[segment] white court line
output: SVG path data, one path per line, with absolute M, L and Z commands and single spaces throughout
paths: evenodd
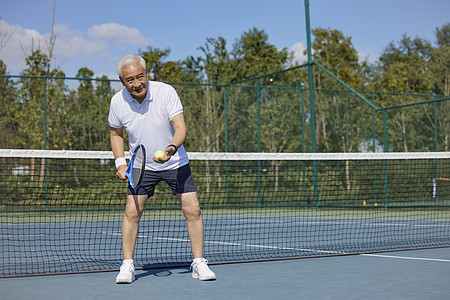
M 6 234 L 4 235 L 0 235 L 0 238 L 22 237 L 31 237 L 46 236 L 46 234 Z
M 282 247 L 262 245 L 252 244 L 247 244 L 232 242 L 208 241 L 204 241 L 205 244 L 216 244 L 221 245 L 234 246 L 254 248 L 263 248 L 268 249 L 285 250 L 304 251 L 311 252 L 315 252 L 331 254 L 344 254 L 346 253 L 340 252 L 327 250 L 309 249 L 296 248 L 286 247 Z M 183 242 L 190 242 L 190 239 L 173 238 L 161 237 L 157 237 L 145 235 L 138 235 L 139 238 L 150 238 L 158 240 L 176 241 Z M 120 236 L 120 233 L 112 232 L 102 232 L 103 234 L 107 234 L 116 236 Z
M 281 250 L 290 250 L 299 251 L 314 252 L 332 254 L 349 254 L 349 253 L 334 251 L 327 250 L 309 249 L 296 248 L 271 246 L 252 244 L 245 244 L 233 242 L 208 241 L 207 241 L 205 241 L 204 244 L 215 244 L 222 245 L 235 246 L 255 248 L 261 248 Z M 362 256 L 367 256 L 387 258 L 392 258 L 412 260 L 435 261 L 446 262 L 450 262 L 450 260 L 442 259 L 421 258 L 413 257 L 391 256 L 387 255 L 375 254 L 358 254 Z M 176 241 L 185 242 L 190 242 L 190 239 L 171 238 L 161 237 L 157 237 L 145 235 L 140 235 L 137 237 L 144 238 L 150 238 L 160 240 Z M 103 234 L 107 234 L 119 236 L 121 233 L 111 232 L 103 232 Z
M 359 254 L 362 256 L 370 256 L 374 257 L 391 258 L 401 259 L 412 260 L 417 260 L 430 261 L 449 262 L 450 262 L 450 260 L 446 259 L 435 259 L 429 258 L 411 257 L 395 256 L 376 254 Z

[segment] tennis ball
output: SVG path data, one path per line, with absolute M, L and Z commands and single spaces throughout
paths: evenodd
M 165 157 L 165 153 L 163 151 L 159 150 L 155 152 L 154 157 L 157 158 L 163 158 Z

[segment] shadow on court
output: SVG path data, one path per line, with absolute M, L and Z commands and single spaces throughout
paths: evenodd
M 169 268 L 166 269 L 164 268 L 160 269 L 152 269 L 138 270 L 136 271 L 135 280 L 136 281 L 142 278 L 155 276 L 153 277 L 169 277 L 173 275 L 174 273 L 179 274 L 191 274 L 190 268 L 175 268 L 177 269 Z

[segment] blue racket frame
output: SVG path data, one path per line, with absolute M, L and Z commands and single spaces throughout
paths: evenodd
M 125 174 L 128 178 L 130 185 L 132 188 L 136 188 L 140 186 L 144 171 L 145 167 L 146 156 L 145 147 L 141 144 L 139 144 L 134 150 L 128 167 L 125 173 Z M 134 182 L 133 177 L 133 168 L 135 161 L 136 154 L 137 152 L 140 148 L 142 148 L 143 154 L 143 161 L 142 172 L 139 178 L 138 182 Z

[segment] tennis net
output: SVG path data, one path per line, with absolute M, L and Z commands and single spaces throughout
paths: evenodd
M 450 152 L 436 152 L 432 153 L 295 153 L 290 154 L 270 153 L 189 153 L 191 165 L 199 195 L 205 227 L 205 255 L 211 263 L 219 263 L 352 254 L 450 245 L 450 190 L 446 178 L 450 177 Z M 114 158 L 110 152 L 18 150 L 0 149 L 1 220 L 0 225 L 0 277 L 110 270 L 118 269 L 121 263 L 121 221 L 126 201 L 126 184 L 115 177 Z M 151 268 L 189 265 L 192 259 L 185 221 L 176 199 L 166 184 L 161 183 L 146 204 L 146 210 L 141 220 L 135 255 L 136 268 Z

